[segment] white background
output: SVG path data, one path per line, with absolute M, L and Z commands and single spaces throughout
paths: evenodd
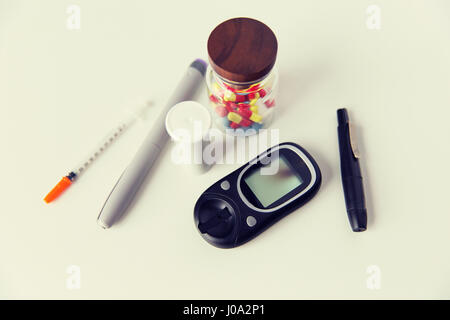
M 450 5 L 449 1 L 310 1 L 24 1 L 0 0 L 0 115 L 1 166 L 0 183 L 0 298 L 52 298 L 255 299 L 354 298 L 358 299 L 405 298 L 450 298 L 450 212 L 449 208 L 450 68 Z M 96 224 L 96 218 L 106 198 L 190 62 L 197 57 L 206 58 L 206 41 L 211 30 L 220 22 L 236 16 L 249 16 L 263 21 L 273 29 L 279 40 L 278 64 L 280 83 L 278 114 L 271 128 L 280 128 L 280 140 L 300 143 L 316 158 L 323 173 L 322 188 L 313 200 L 246 245 L 232 250 L 220 250 L 203 241 L 194 226 L 192 214 L 196 199 L 207 187 L 240 165 L 218 165 L 202 177 L 172 164 L 168 148 L 146 181 L 138 199 L 122 222 L 105 231 Z M 347 106 L 358 133 L 369 216 L 368 232 L 352 233 L 346 215 L 340 178 L 336 126 L 336 108 Z M 81 159 L 116 122 L 122 109 L 141 96 L 155 101 L 147 120 L 129 130 L 58 200 L 48 205 L 41 201 L 47 191 Z M 66 8 L 72 3 L 81 7 L 81 30 L 68 30 Z M 381 30 L 368 30 L 366 8 L 373 3 L 381 8 Z M 81 267 L 81 289 L 67 290 L 67 267 L 72 264 Z M 368 267 L 375 264 L 381 271 L 381 289 L 367 289 Z

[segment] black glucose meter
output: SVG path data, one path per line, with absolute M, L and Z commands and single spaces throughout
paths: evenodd
M 204 239 L 215 247 L 228 248 L 236 247 L 254 238 L 275 223 L 310 200 L 317 193 L 321 183 L 321 172 L 316 162 L 306 150 L 294 143 L 287 142 L 272 147 L 238 169 L 218 181 L 206 190 L 197 200 L 194 210 L 194 218 L 196 226 Z

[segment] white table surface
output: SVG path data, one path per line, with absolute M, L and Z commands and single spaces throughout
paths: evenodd
M 333 299 L 450 298 L 450 211 L 449 207 L 450 69 L 450 3 L 446 1 L 357 1 L 186 1 L 24 1 L 0 0 L 0 106 L 1 110 L 0 241 L 0 298 L 117 299 Z M 323 184 L 315 199 L 239 249 L 220 250 L 203 241 L 195 228 L 192 215 L 196 199 L 207 187 L 240 165 L 216 165 L 207 175 L 199 176 L 172 164 L 167 149 L 145 183 L 138 200 L 121 223 L 106 231 L 96 225 L 96 218 L 113 185 L 133 155 L 189 63 L 197 57 L 206 58 L 206 40 L 211 30 L 220 22 L 236 16 L 249 16 L 263 21 L 273 29 L 279 40 L 278 64 L 280 87 L 277 117 L 271 128 L 280 128 L 280 140 L 299 143 L 316 158 L 323 173 Z M 356 124 L 365 181 L 369 224 L 365 233 L 352 233 L 346 215 L 340 177 L 336 128 L 336 108 L 346 106 Z M 155 101 L 147 120 L 129 130 L 58 200 L 48 205 L 41 200 L 47 191 L 78 162 L 119 119 L 121 110 L 141 96 Z M 366 27 L 366 8 L 373 3 L 381 8 L 381 29 L 372 31 Z M 67 8 L 71 3 L 81 7 L 81 29 L 67 30 Z M 80 266 L 80 289 L 67 289 L 68 266 Z M 379 289 L 370 289 L 367 285 L 370 265 L 379 268 Z

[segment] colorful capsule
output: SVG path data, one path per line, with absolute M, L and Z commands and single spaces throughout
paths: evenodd
M 219 99 L 213 94 L 212 93 L 209 97 L 210 101 L 214 103 L 219 103 Z
M 265 97 L 267 93 L 264 89 L 260 89 L 258 92 L 261 98 L 264 98 Z
M 224 93 L 224 100 L 227 101 L 234 101 L 232 102 L 236 101 L 236 94 L 231 91 L 230 92 L 229 90 Z
M 260 114 L 253 113 L 249 118 L 251 121 L 260 123 L 262 120 L 262 116 L 258 115 Z
M 240 103 L 236 105 L 238 107 L 236 108 L 242 109 L 246 109 L 250 107 L 250 104 L 248 103 L 243 102 L 245 103 Z
M 243 117 L 248 118 L 252 115 L 252 111 L 247 108 L 244 109 L 240 108 L 239 108 L 237 112 L 239 112 L 237 113 Z
M 260 94 L 257 92 L 252 92 L 248 94 L 248 99 L 251 101 L 255 99 L 259 99 L 260 98 Z
M 232 122 L 231 121 L 230 126 L 232 129 L 236 129 L 240 127 L 240 125 L 238 123 Z
M 251 112 L 258 113 L 258 105 L 251 105 L 253 106 L 249 106 L 251 107 L 249 108 Z
M 228 112 L 234 112 L 237 108 L 236 104 L 235 104 L 232 102 L 227 101 L 226 103 L 225 101 L 225 108 L 226 108 Z
M 216 113 L 221 117 L 223 117 L 227 115 L 228 114 L 228 110 L 222 105 L 218 105 L 215 109 Z
M 245 95 L 236 94 L 235 96 L 236 97 L 235 100 L 237 103 L 245 102 L 247 100 L 247 96 Z
M 273 99 L 266 101 L 265 104 L 268 108 L 270 108 L 274 106 L 275 104 L 275 100 Z
M 236 94 L 235 93 L 230 91 L 226 91 L 224 95 L 224 100 L 227 101 L 237 102 L 238 103 L 246 101 L 246 96 L 242 95 Z
M 240 126 L 247 127 L 251 125 L 252 123 L 253 122 L 249 120 L 234 112 L 230 112 L 227 116 L 228 120 L 229 120 L 232 122 L 239 124 Z
M 241 122 L 239 124 L 240 126 L 245 127 L 250 127 L 248 126 L 252 125 L 252 121 L 248 120 L 249 119 L 242 118 Z
M 253 99 L 251 100 L 250 100 L 249 104 L 252 105 L 256 104 L 256 102 L 260 99 Z
M 236 123 L 240 123 L 242 119 L 242 117 L 238 114 L 234 112 L 229 112 L 227 116 L 229 120 Z

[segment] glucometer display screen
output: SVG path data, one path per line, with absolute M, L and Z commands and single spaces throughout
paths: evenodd
M 267 207 L 287 194 L 302 184 L 303 180 L 290 166 L 290 165 L 283 155 L 281 155 L 273 160 L 266 167 L 262 167 L 254 171 L 248 176 L 244 178 L 245 182 L 256 197 L 264 207 Z

